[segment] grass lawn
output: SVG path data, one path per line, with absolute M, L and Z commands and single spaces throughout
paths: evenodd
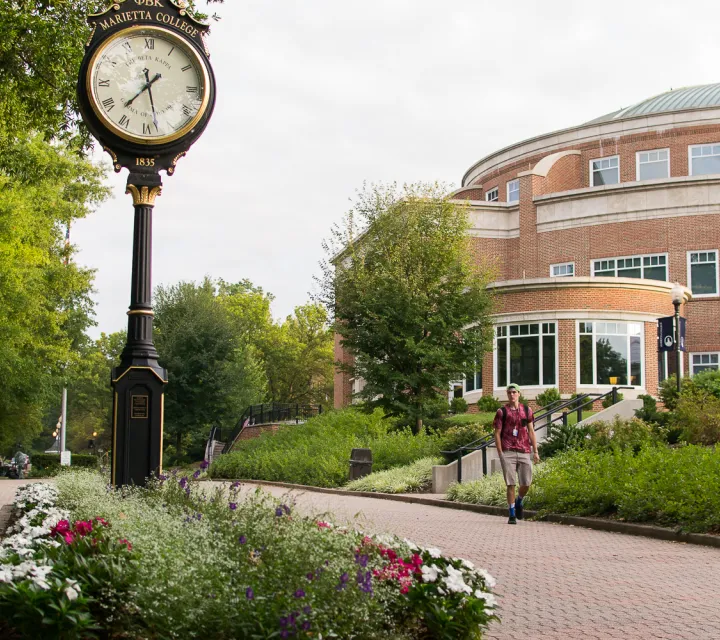
M 485 412 L 479 413 L 468 413 L 458 414 L 448 417 L 447 421 L 457 425 L 474 424 L 485 424 L 492 421 L 494 419 L 495 413 Z

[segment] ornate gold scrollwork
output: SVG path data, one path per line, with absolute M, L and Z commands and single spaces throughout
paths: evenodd
M 186 155 L 186 154 L 185 150 L 174 157 L 171 163 L 171 166 L 167 168 L 167 173 L 168 175 L 172 175 L 174 173 L 177 161 Z
M 108 147 L 103 147 L 103 150 L 111 155 L 113 162 L 113 167 L 116 173 L 121 171 L 121 166 L 118 161 L 118 158 L 116 154 L 113 150 Z
M 147 205 L 154 206 L 155 198 L 161 194 L 162 188 L 161 186 L 147 187 L 149 186 L 141 186 L 138 190 L 138 187 L 129 183 L 127 186 L 126 194 L 132 194 L 134 205 Z

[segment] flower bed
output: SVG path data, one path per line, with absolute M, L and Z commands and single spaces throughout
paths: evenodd
M 427 457 L 416 461 L 412 464 L 383 471 L 376 472 L 355 480 L 348 483 L 345 488 L 352 491 L 360 491 L 394 493 L 405 493 L 426 491 L 430 488 L 432 481 L 432 466 L 442 464 L 442 458 Z
M 77 471 L 58 475 L 55 489 L 44 484 L 20 490 L 16 502 L 20 517 L 0 551 L 0 631 L 44 638 L 122 637 L 165 638 L 311 637 L 364 638 L 478 638 L 494 616 L 493 577 L 464 560 L 444 558 L 437 549 L 423 549 L 395 537 L 370 536 L 297 514 L 291 502 L 277 500 L 258 490 L 247 496 L 236 483 L 227 491 L 206 492 L 192 477 L 167 476 L 149 489 L 111 490 L 97 472 Z

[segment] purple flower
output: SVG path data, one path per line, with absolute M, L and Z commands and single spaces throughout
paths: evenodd
M 188 482 L 188 478 L 187 477 L 183 477 L 179 482 L 179 486 L 182 488 L 184 488 L 186 487 Z
M 237 508 L 237 503 L 231 502 L 230 501 L 229 506 L 230 510 L 236 510 Z
M 238 542 L 242 545 L 246 544 L 247 541 L 247 537 L 245 535 L 241 535 L 238 540 Z
M 161 474 L 159 477 L 160 480 L 162 481 L 166 481 L 168 479 L 168 475 L 164 474 Z
M 201 469 L 205 469 L 209 466 L 209 462 L 207 460 L 203 460 L 200 466 Z
M 282 503 L 281 508 L 285 513 L 287 515 L 289 515 L 291 513 L 290 509 L 287 505 L 283 504 Z
M 280 617 L 279 622 L 280 626 L 282 627 L 286 627 L 288 623 L 288 618 L 286 617 Z
M 303 607 L 303 612 L 307 615 L 309 615 L 311 612 L 311 606 L 309 605 L 307 605 Z
M 237 489 L 240 485 L 241 484 L 239 481 L 235 481 L 237 482 L 232 483 L 231 488 L 233 489 Z
M 298 588 L 294 594 L 295 599 L 296 598 L 302 598 L 306 595 L 304 591 L 305 590 L 299 589 Z
M 187 496 L 190 496 L 191 490 L 189 486 L 187 488 L 186 486 L 185 492 Z
M 200 470 L 196 470 L 193 475 L 194 480 L 195 479 L 199 478 L 201 471 Z
M 249 600 L 253 600 L 255 596 L 253 589 L 250 587 L 249 586 L 246 590 L 246 599 Z
M 306 577 L 308 581 L 312 581 L 314 577 L 314 575 L 311 571 L 310 573 L 306 574 Z
M 344 572 L 340 577 L 341 584 L 342 583 L 347 583 L 349 579 L 349 574 L 346 572 Z
M 277 507 L 275 511 L 275 515 L 280 518 L 283 514 L 283 510 L 281 507 Z
M 356 552 L 355 557 L 355 562 L 359 564 L 363 568 L 367 567 L 368 560 L 369 558 L 367 554 L 357 554 Z
M 283 629 L 280 633 L 280 638 L 286 638 L 290 637 L 291 634 L 290 631 Z
M 305 620 L 301 625 L 301 629 L 306 631 L 310 629 L 311 625 L 311 623 L 309 620 Z

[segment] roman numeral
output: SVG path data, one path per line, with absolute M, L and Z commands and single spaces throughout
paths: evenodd
M 145 40 L 145 47 L 150 50 L 154 50 L 155 42 L 156 41 L 152 38 L 148 39 L 147 37 Z
M 111 97 L 102 101 L 103 106 L 104 106 L 107 112 L 111 111 L 114 106 L 114 99 Z
M 198 92 L 198 87 L 196 86 L 187 86 L 186 88 L 186 92 L 190 94 L 197 94 Z
M 181 71 L 185 72 L 186 71 L 190 69 L 192 65 L 190 64 L 187 65 L 181 68 Z
M 186 105 L 183 105 L 182 110 L 183 114 L 187 117 L 189 117 L 192 115 L 192 111 L 190 107 Z
M 143 135 L 147 134 L 148 136 L 151 132 L 151 129 L 150 124 L 143 122 L 142 127 L 143 125 Z
M 125 115 L 124 115 L 120 117 L 119 123 L 121 126 L 125 126 L 126 129 L 129 128 L 130 119 Z
M 169 57 L 173 52 L 175 48 L 174 45 L 168 53 L 167 56 Z
M 99 86 L 102 87 L 109 87 L 109 79 L 100 79 L 99 82 Z
M 123 43 L 123 47 L 129 52 L 132 53 L 132 48 L 129 42 L 128 43 L 127 41 Z

